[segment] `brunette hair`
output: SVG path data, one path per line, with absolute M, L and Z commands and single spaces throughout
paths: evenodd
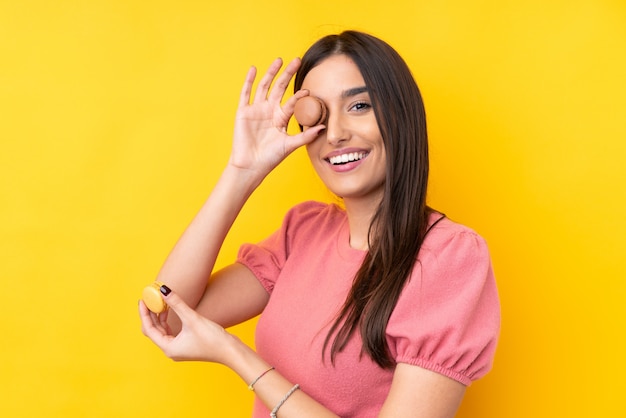
M 426 204 L 426 197 L 429 167 L 426 119 L 423 101 L 417 85 L 406 63 L 394 49 L 382 40 L 362 32 L 346 31 L 339 34 L 326 36 L 314 43 L 303 56 L 301 66 L 295 77 L 294 91 L 298 91 L 309 71 L 331 55 L 347 55 L 358 67 L 364 79 L 383 140 L 387 157 L 384 193 L 369 228 L 369 250 L 354 279 L 352 287 L 324 343 L 324 353 L 330 345 L 330 357 L 333 364 L 337 353 L 342 351 L 356 330 L 360 331 L 364 350 L 381 368 L 392 368 L 395 364 L 386 341 L 386 327 L 400 295 L 417 261 L 417 256 L 428 229 L 428 218 L 431 211 Z

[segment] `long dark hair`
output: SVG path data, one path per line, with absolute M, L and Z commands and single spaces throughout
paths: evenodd
M 400 295 L 417 261 L 417 255 L 427 232 L 428 218 L 431 211 L 426 204 L 426 197 L 429 167 L 426 117 L 421 94 L 408 66 L 396 51 L 382 40 L 362 32 L 346 31 L 340 34 L 326 36 L 315 43 L 303 56 L 301 67 L 296 75 L 294 89 L 298 91 L 309 71 L 330 55 L 341 54 L 350 57 L 359 69 L 368 89 L 377 121 L 384 143 L 387 158 L 385 184 L 383 197 L 373 217 L 368 236 L 369 250 L 354 279 L 351 290 L 325 340 L 324 353 L 332 340 L 330 355 L 333 364 L 337 353 L 342 351 L 356 330 L 360 331 L 364 350 L 381 368 L 390 368 L 395 365 L 386 342 L 386 327 Z

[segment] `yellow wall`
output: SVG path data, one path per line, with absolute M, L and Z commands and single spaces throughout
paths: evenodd
M 491 244 L 503 305 L 503 329 L 494 372 L 470 388 L 459 417 L 624 417 L 626 260 L 624 253 L 626 230 L 626 4 L 621 0 L 436 1 L 422 0 L 386 1 L 142 1 L 134 0 L 34 1 L 0 0 L 0 277 L 2 288 L 0 351 L 0 417 L 14 417 L 246 417 L 252 397 L 235 375 L 218 365 L 169 362 L 140 332 L 136 304 L 142 287 L 153 279 L 168 251 L 207 194 L 228 157 L 233 117 L 240 87 L 249 64 L 265 69 L 274 57 L 292 58 L 321 35 L 347 28 L 363 29 L 390 41 L 409 62 L 425 96 L 432 144 L 431 204 L 481 232 Z M 306 198 L 331 199 L 314 177 L 303 153 L 296 153 L 255 195 L 227 241 L 220 265 L 232 260 L 241 241 L 260 239 L 277 226 L 286 208 Z M 245 340 L 252 342 L 252 323 L 235 329 Z

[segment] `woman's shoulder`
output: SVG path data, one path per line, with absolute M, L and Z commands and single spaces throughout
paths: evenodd
M 332 203 L 326 203 L 312 200 L 302 202 L 292 207 L 286 215 L 287 221 L 292 222 L 304 223 L 329 222 L 343 221 L 345 218 L 345 211 L 337 205 Z
M 438 212 L 434 212 L 430 215 L 429 226 L 422 248 L 427 250 L 434 249 L 456 244 L 465 244 L 486 245 L 485 240 L 480 234 L 470 227 L 449 218 L 443 214 Z
M 327 211 L 338 212 L 343 212 L 343 209 L 337 205 L 333 203 L 329 203 L 318 201 L 313 200 L 309 200 L 298 203 L 291 208 L 292 211 L 307 212 L 323 212 Z
M 448 272 L 452 276 L 458 272 L 480 265 L 487 269 L 491 262 L 490 252 L 486 240 L 472 228 L 440 214 L 432 214 L 430 227 L 421 247 L 418 257 L 418 261 L 422 268 L 432 272 L 437 271 L 441 273 Z
M 285 216 L 281 227 L 274 235 L 282 240 L 287 249 L 288 254 L 292 254 L 293 251 L 305 252 L 312 247 L 319 246 L 324 242 L 328 242 L 343 226 L 346 222 L 347 217 L 344 210 L 334 204 L 324 203 L 316 201 L 305 201 L 294 206 L 289 210 Z

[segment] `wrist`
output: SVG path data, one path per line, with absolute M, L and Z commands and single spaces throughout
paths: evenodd
M 236 336 L 231 334 L 231 340 L 228 344 L 227 356 L 224 363 L 228 367 L 240 376 L 247 386 L 262 374 L 272 367 L 264 360 L 251 348 Z
M 244 190 L 249 195 L 260 185 L 268 173 L 263 173 L 253 169 L 245 168 L 236 165 L 229 161 L 226 166 L 222 174 L 222 179 L 235 185 L 240 190 Z

